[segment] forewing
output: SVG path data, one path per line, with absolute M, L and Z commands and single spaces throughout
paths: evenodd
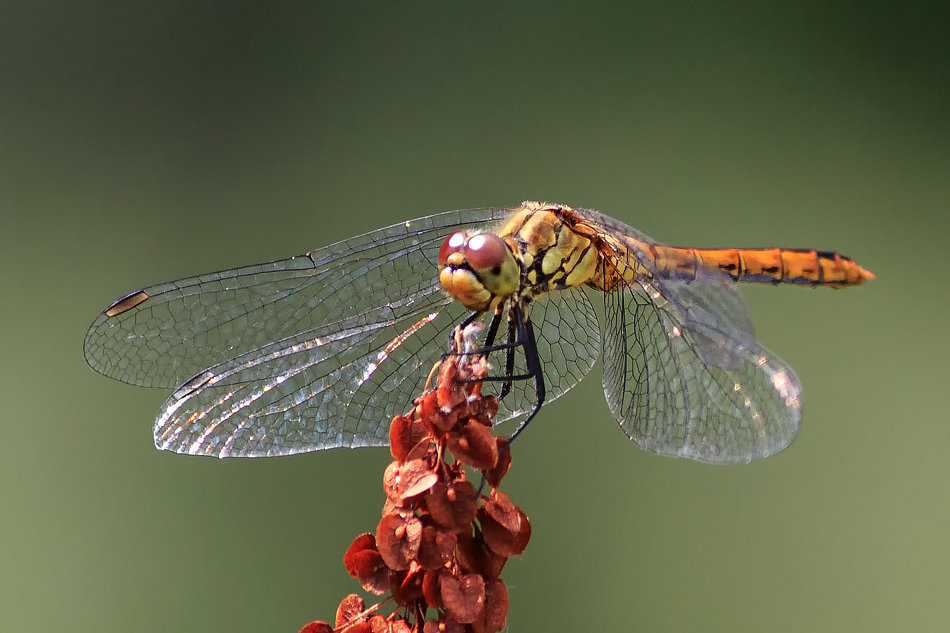
M 787 447 L 797 434 L 801 420 L 800 386 L 792 369 L 754 340 L 745 310 L 735 288 L 720 276 L 710 275 L 688 282 L 680 280 L 643 279 L 606 296 L 606 318 L 604 330 L 604 388 L 609 408 L 627 435 L 644 450 L 667 456 L 684 457 L 714 464 L 743 463 L 773 455 Z
M 217 456 L 275 456 L 339 447 L 383 446 L 388 443 L 388 428 L 393 416 L 411 410 L 413 398 L 421 394 L 430 369 L 447 348 L 450 332 L 465 314 L 464 308 L 433 289 L 430 301 L 394 320 L 388 306 L 316 328 L 262 347 L 204 371 L 176 391 L 164 404 L 155 426 L 155 441 L 158 448 L 184 453 Z
M 442 304 L 436 260 L 439 243 L 454 230 L 499 220 L 510 212 L 496 209 L 475 209 L 443 213 L 412 220 L 357 236 L 297 257 L 196 276 L 153 286 L 128 296 L 145 299 L 130 309 L 114 315 L 108 308 L 92 324 L 83 343 L 87 361 L 97 372 L 134 385 L 173 388 L 205 369 L 280 341 L 364 315 L 365 326 L 396 321 L 430 303 Z
M 275 456 L 339 447 L 382 446 L 388 444 L 388 428 L 393 416 L 410 410 L 413 398 L 421 394 L 430 369 L 446 350 L 451 330 L 465 317 L 466 310 L 440 293 L 431 295 L 439 299 L 397 320 L 387 320 L 388 307 L 315 329 L 258 349 L 204 371 L 176 391 L 164 405 L 154 427 L 157 447 L 183 453 L 218 456 Z M 544 362 L 549 402 L 570 389 L 590 370 L 598 354 L 599 335 L 592 306 L 582 292 L 540 302 L 532 315 L 536 322 L 539 352 Z M 537 399 L 533 381 L 515 381 L 513 391 L 501 402 L 497 422 L 522 418 L 532 410 Z M 504 352 L 493 352 L 491 362 L 496 369 L 504 368 Z M 524 362 L 519 349 L 515 373 L 524 373 Z M 496 383 L 489 383 L 485 392 L 497 391 Z

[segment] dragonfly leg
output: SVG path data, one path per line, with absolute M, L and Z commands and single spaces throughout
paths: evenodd
M 538 353 L 534 331 L 530 319 L 525 317 L 522 311 L 516 307 L 513 311 L 518 334 L 516 341 L 508 347 L 510 361 L 507 369 L 508 377 L 487 377 L 482 380 L 507 379 L 505 385 L 510 389 L 513 380 L 528 379 L 534 378 L 536 391 L 536 403 L 532 411 L 520 424 L 501 449 L 499 456 L 509 450 L 512 442 L 518 437 L 540 410 L 546 395 L 540 357 Z M 518 346 L 522 347 L 528 373 L 518 376 L 511 375 L 513 371 L 513 350 Z M 483 470 L 476 495 L 480 495 L 486 481 L 487 473 Z M 515 328 L 511 328 L 509 332 L 513 332 Z
M 485 346 L 469 352 L 456 352 L 445 354 L 443 358 L 453 355 L 459 356 L 477 354 L 487 354 L 493 351 L 506 350 L 505 372 L 499 376 L 487 376 L 479 378 L 478 382 L 503 382 L 499 396 L 500 400 L 510 393 L 514 381 L 534 379 L 536 394 L 536 403 L 531 412 L 519 425 L 508 441 L 510 443 L 525 429 L 527 425 L 538 413 L 545 399 L 546 393 L 541 363 L 532 323 L 519 306 L 515 305 L 508 313 L 508 333 L 507 342 L 503 344 L 493 344 L 500 326 L 502 311 L 496 311 L 491 320 L 486 337 Z M 526 373 L 514 375 L 515 351 L 519 346 L 522 350 L 525 358 Z M 462 322 L 461 327 L 465 327 L 474 321 L 482 313 L 473 313 Z
M 516 430 L 508 439 L 508 446 L 516 439 L 540 410 L 546 394 L 543 374 L 534 331 L 530 318 L 526 318 L 520 308 L 516 307 L 514 311 L 517 323 L 519 343 L 523 350 L 527 372 L 524 379 L 534 378 L 536 393 L 536 403 L 531 413 L 521 422 Z
M 499 395 L 500 400 L 504 399 L 510 392 L 512 387 L 514 376 L 515 351 L 516 337 L 515 323 L 511 319 L 509 314 L 508 341 L 508 347 L 506 351 L 506 362 L 504 375 L 510 379 L 503 382 Z
M 510 349 L 520 347 L 522 344 L 515 339 L 515 327 L 512 323 L 509 327 L 508 343 L 494 344 L 499 328 L 500 330 L 501 312 L 496 312 L 493 316 L 487 331 L 484 345 L 470 351 L 457 351 L 447 352 L 442 355 L 443 360 L 451 356 L 486 355 L 491 352 Z M 468 316 L 465 320 L 460 323 L 458 327 L 463 329 L 469 325 L 484 313 L 480 312 L 475 312 Z M 491 379 L 500 380 L 506 377 L 489 378 Z
M 492 317 L 486 334 L 485 343 L 485 347 L 491 347 L 493 344 L 500 326 L 502 311 L 500 310 L 496 310 Z

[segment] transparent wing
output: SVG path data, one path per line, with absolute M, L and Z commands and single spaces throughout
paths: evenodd
M 791 368 L 753 340 L 741 299 L 733 284 L 720 276 L 701 276 L 692 282 L 644 278 L 619 291 L 606 294 L 603 385 L 609 408 L 627 435 L 644 450 L 667 456 L 684 457 L 714 464 L 743 463 L 773 455 L 787 447 L 797 434 L 801 421 L 800 384 Z
M 440 289 L 435 258 L 442 239 L 455 230 L 478 226 L 488 229 L 511 212 L 505 210 L 477 209 L 433 215 L 358 236 L 298 257 L 194 277 L 147 288 L 113 304 L 95 320 L 86 336 L 85 353 L 91 367 L 111 377 L 141 386 L 178 387 L 163 406 L 154 426 L 156 446 L 165 450 L 222 457 L 280 455 L 331 448 L 386 445 L 390 418 L 409 409 L 413 398 L 421 393 L 428 371 L 446 349 L 451 330 L 467 313 Z M 547 379 L 549 401 L 564 393 L 588 372 L 598 354 L 599 336 L 592 306 L 582 293 L 539 302 L 533 313 Z M 498 420 L 516 419 L 529 413 L 535 402 L 534 384 L 519 383 L 501 405 Z
M 365 321 L 391 322 L 427 309 L 419 306 L 444 305 L 437 279 L 436 254 L 441 240 L 454 230 L 501 219 L 511 212 L 497 209 L 475 209 L 436 214 L 363 234 L 297 257 L 196 276 L 149 287 L 127 296 L 132 302 L 143 299 L 138 305 L 110 317 L 119 300 L 97 317 L 87 332 L 84 345 L 85 358 L 92 368 L 105 375 L 134 385 L 173 388 L 209 367 L 298 334 L 365 314 Z
M 430 369 L 446 349 L 451 329 L 464 317 L 466 311 L 434 288 L 420 309 L 396 319 L 388 305 L 324 325 L 251 351 L 202 372 L 180 388 L 165 402 L 154 426 L 156 447 L 183 453 L 218 456 L 273 456 L 340 447 L 382 446 L 388 444 L 388 428 L 393 416 L 410 410 L 413 398 L 421 394 Z
M 591 210 L 579 210 L 587 223 L 626 246 L 621 258 L 613 263 L 621 273 L 637 269 L 644 272 L 624 289 L 605 294 L 604 354 L 603 384 L 608 406 L 626 434 L 644 450 L 663 455 L 689 458 L 709 463 L 741 463 L 769 456 L 786 448 L 797 434 L 801 421 L 800 384 L 791 368 L 755 341 L 751 319 L 733 280 L 717 271 L 698 272 L 695 280 L 675 279 L 657 272 L 651 254 L 637 245 L 653 243 L 652 239 L 626 224 Z
M 581 381 L 590 371 L 600 355 L 601 337 L 597 316 L 587 294 L 580 290 L 552 292 L 541 297 L 531 305 L 529 316 L 533 326 L 538 354 L 541 362 L 546 391 L 545 403 L 555 400 Z M 501 412 L 497 419 L 503 421 L 523 418 L 533 411 L 537 401 L 536 385 L 532 379 L 513 382 L 511 391 L 501 403 Z M 490 359 L 494 375 L 505 374 L 505 355 L 503 351 L 492 353 Z M 513 375 L 526 375 L 527 371 L 522 348 L 516 348 Z
M 274 456 L 338 447 L 382 446 L 388 444 L 388 427 L 393 416 L 408 410 L 414 397 L 421 394 L 430 369 L 446 349 L 451 331 L 466 314 L 464 307 L 437 293 L 441 310 L 430 312 L 422 310 L 393 323 L 389 307 L 316 328 L 252 351 L 202 372 L 175 392 L 164 405 L 154 427 L 157 447 L 183 453 L 219 456 Z M 557 301 L 545 301 L 535 314 L 540 325 L 539 350 L 543 358 L 554 362 L 545 366 L 549 401 L 557 398 L 578 382 L 591 368 L 598 353 L 599 337 L 592 306 L 581 292 Z M 520 381 L 501 404 L 498 421 L 517 419 L 531 412 L 535 401 L 534 382 Z M 504 365 L 503 355 L 496 355 L 492 363 Z M 523 372 L 523 360 L 519 357 L 516 367 Z
M 169 450 L 214 455 L 274 455 L 341 446 L 383 445 L 391 416 L 407 409 L 421 388 L 429 368 L 444 350 L 449 332 L 466 312 L 449 300 L 438 283 L 436 256 L 441 240 L 453 231 L 477 225 L 486 227 L 510 213 L 499 209 L 477 209 L 437 214 L 367 233 L 298 257 L 199 276 L 146 288 L 112 305 L 93 322 L 84 341 L 88 364 L 105 375 L 140 386 L 180 387 L 164 404 L 155 426 L 156 445 Z

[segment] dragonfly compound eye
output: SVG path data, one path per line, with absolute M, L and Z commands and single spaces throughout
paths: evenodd
M 488 233 L 482 233 L 471 237 L 466 245 L 465 254 L 468 264 L 479 273 L 486 272 L 493 274 L 499 274 L 509 252 L 507 245 L 496 235 Z
M 440 278 L 443 288 L 457 300 L 473 310 L 485 310 L 497 300 L 507 298 L 519 289 L 520 269 L 508 245 L 497 235 L 490 233 L 482 233 L 471 236 L 458 232 L 448 237 L 443 243 L 439 252 Z
M 454 233 L 444 240 L 438 253 L 438 263 L 440 267 L 446 266 L 451 255 L 457 253 L 461 253 L 461 249 L 466 243 L 467 237 L 464 232 L 459 231 Z

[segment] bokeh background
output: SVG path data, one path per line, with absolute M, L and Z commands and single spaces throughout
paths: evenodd
M 526 3 L 159 3 L 0 2 L 0 336 L 4 351 L 0 372 L 0 629 L 7 631 L 294 631 L 313 618 L 331 619 L 339 599 L 357 589 L 340 560 L 352 537 L 378 523 L 385 450 L 341 451 L 270 460 L 212 460 L 159 453 L 152 447 L 151 420 L 167 394 L 118 384 L 89 371 L 82 357 L 82 335 L 98 311 L 123 292 L 176 277 L 291 255 L 390 223 L 442 210 L 544 199 L 600 209 L 665 242 L 694 245 L 801 246 L 841 250 L 878 274 L 876 282 L 850 291 L 755 287 L 745 290 L 762 341 L 794 366 L 805 387 L 805 426 L 793 448 L 772 459 L 742 467 L 712 467 L 646 455 L 627 443 L 605 409 L 597 373 L 543 413 L 517 445 L 506 489 L 533 519 L 533 543 L 505 572 L 511 599 L 508 630 L 753 631 L 880 631 L 941 629 L 950 620 L 948 359 L 946 241 L 950 208 L 950 63 L 946 11 L 937 3 Z

